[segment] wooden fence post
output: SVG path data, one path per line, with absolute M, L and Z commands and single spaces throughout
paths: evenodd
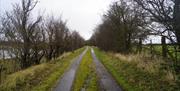
M 2 59 L 5 60 L 5 53 L 3 49 L 2 52 Z
M 150 40 L 150 53 L 153 54 L 152 52 L 153 48 L 152 44 L 152 40 Z
M 152 59 L 154 55 L 153 54 L 153 49 L 152 40 L 150 40 L 150 47 L 151 59 Z
M 175 60 L 177 63 L 178 57 L 177 52 L 178 54 L 178 49 L 175 45 Z
M 2 81 L 1 82 L 2 78 L 1 80 L 2 76 L 2 72 L 3 68 L 1 64 L 0 67 L 0 85 Z
M 139 53 L 141 53 L 142 49 L 142 38 L 139 38 Z
M 162 46 L 162 55 L 163 57 L 167 57 L 167 49 L 166 40 L 165 36 L 162 36 L 161 40 Z

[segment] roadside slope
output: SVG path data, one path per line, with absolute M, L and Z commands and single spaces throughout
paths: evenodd
M 97 48 L 93 48 L 95 49 L 95 53 L 100 60 L 108 70 L 113 76 L 116 80 L 123 88 L 123 90 L 128 91 L 179 91 L 180 88 L 178 84 L 174 79 L 174 76 L 169 69 L 167 65 L 161 63 L 159 59 L 158 60 L 154 59 L 153 60 L 149 58 L 142 56 L 129 55 L 125 56 L 120 56 L 118 57 L 114 54 L 116 53 L 108 53 L 104 52 Z
M 62 75 L 68 67 L 69 67 L 73 60 L 72 59 L 81 54 L 84 49 L 85 48 L 80 48 L 82 49 L 79 49 L 74 52 L 72 52 L 68 53 L 68 55 L 61 57 L 57 58 L 56 60 L 49 63 L 44 63 L 39 65 L 33 66 L 24 70 L 22 70 L 18 72 L 14 73 L 10 75 L 4 80 L 3 84 L 0 85 L 0 91 L 50 91 L 51 89 L 55 84 L 58 80 L 61 75 L 62 77 Z

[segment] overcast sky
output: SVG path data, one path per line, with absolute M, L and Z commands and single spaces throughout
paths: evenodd
M 34 14 L 37 14 L 37 12 L 44 13 L 42 14 L 48 15 L 46 14 L 52 15 L 52 14 L 57 17 L 62 16 L 63 20 L 67 20 L 68 21 L 67 24 L 69 28 L 73 30 L 77 30 L 85 39 L 89 39 L 91 36 L 96 25 L 100 23 L 102 14 L 107 10 L 109 6 L 114 0 L 39 0 L 39 2 L 36 8 L 35 9 Z M 0 0 L 0 6 L 1 12 L 5 11 L 10 10 L 13 8 L 11 7 L 13 3 L 18 3 L 22 0 Z M 1 14 L 2 16 L 2 13 Z

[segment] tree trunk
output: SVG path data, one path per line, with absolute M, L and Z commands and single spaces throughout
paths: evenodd
M 174 27 L 175 33 L 177 40 L 178 46 L 179 44 L 179 50 L 180 48 L 180 0 L 175 0 L 174 11 Z
M 23 55 L 21 55 L 21 59 L 20 60 L 21 64 L 21 68 L 24 69 L 30 66 L 31 65 L 30 60 L 31 62 L 30 55 L 30 43 L 28 39 L 26 39 L 23 45 Z
M 127 36 L 128 36 L 126 40 L 127 40 L 126 43 L 126 52 L 130 52 L 131 50 L 131 33 L 128 33 Z
M 177 44 L 179 47 L 178 48 L 180 51 L 180 30 L 179 28 L 176 32 Z

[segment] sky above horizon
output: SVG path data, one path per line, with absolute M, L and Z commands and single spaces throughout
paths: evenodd
M 110 4 L 116 0 L 38 0 L 39 2 L 33 12 L 34 15 L 42 14 L 46 16 L 50 15 L 54 15 L 55 17 L 59 17 L 61 16 L 63 20 L 67 20 L 67 25 L 71 30 L 75 30 L 79 32 L 81 36 L 85 38 L 86 40 L 90 38 L 93 32 L 93 30 L 101 21 L 101 16 L 107 11 Z M 11 10 L 12 8 L 12 4 L 18 3 L 22 0 L 0 0 L 0 9 L 1 15 L 3 14 L 2 12 Z

